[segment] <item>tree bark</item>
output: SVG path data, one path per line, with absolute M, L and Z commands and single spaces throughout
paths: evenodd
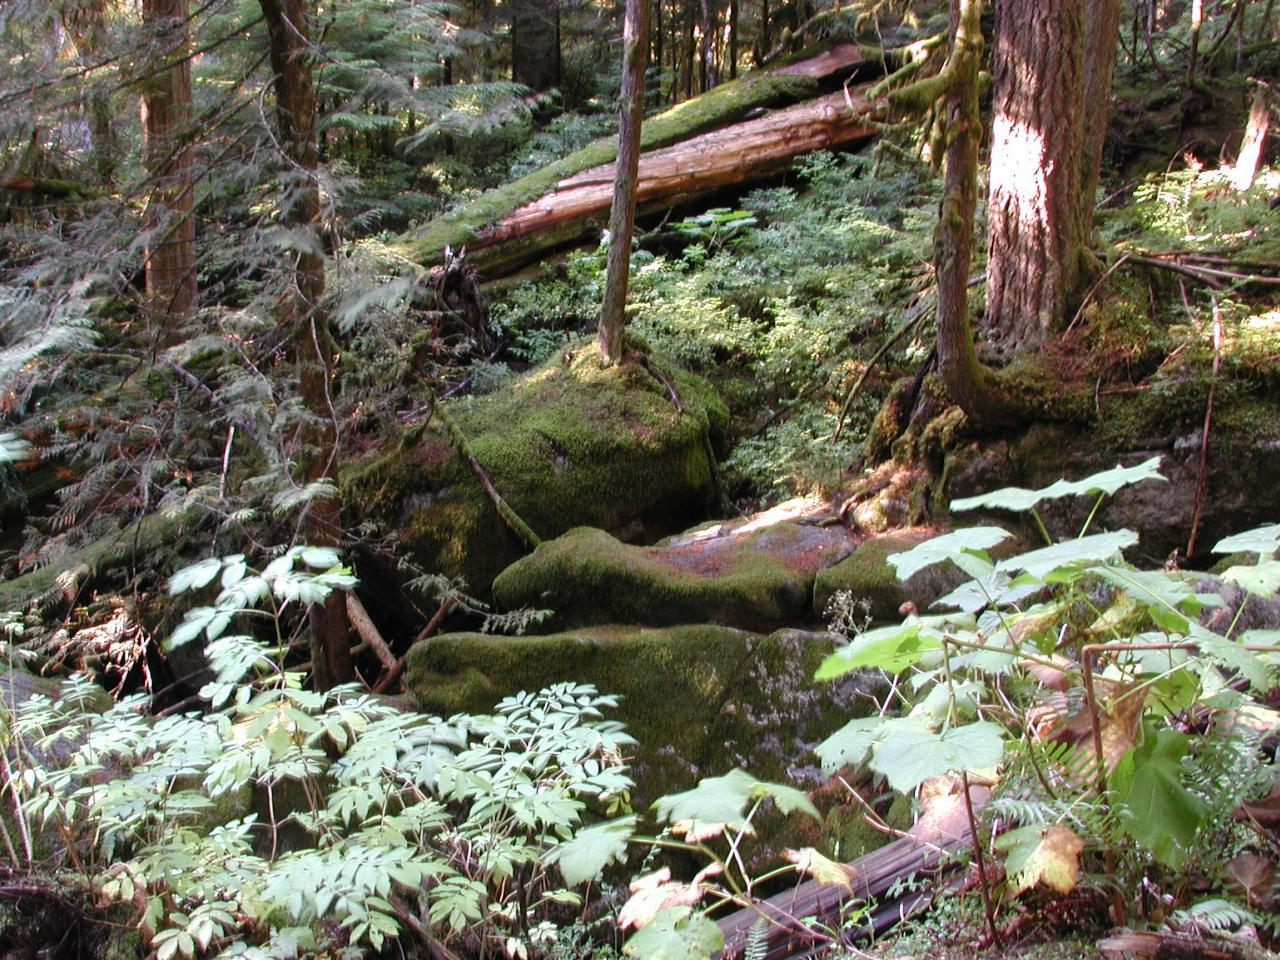
M 175 62 L 149 76 L 143 88 L 143 132 L 147 169 L 153 184 L 145 215 L 145 228 L 149 235 L 145 266 L 145 283 L 148 311 L 159 327 L 156 342 L 165 346 L 177 337 L 176 324 L 194 312 L 197 294 L 195 269 L 192 162 L 190 150 L 191 92 L 190 62 L 187 57 L 190 40 L 188 0 L 142 0 L 143 25 L 164 35 L 170 42 L 166 44 L 166 58 Z
M 320 227 L 322 209 L 317 177 L 316 96 L 311 55 L 312 45 L 304 0 L 259 0 L 268 28 L 270 60 L 275 77 L 277 135 L 288 166 L 282 219 L 290 228 L 311 233 L 311 242 L 294 258 L 287 292 L 280 303 L 280 321 L 289 334 L 298 371 L 298 393 L 313 421 L 302 463 L 306 483 L 332 479 L 336 465 L 336 419 L 333 409 L 335 348 L 323 304 L 325 279 Z M 323 606 L 313 606 L 309 612 L 314 683 L 320 690 L 352 679 L 348 623 L 343 598 L 336 591 Z M 313 496 L 306 508 L 301 532 L 310 545 L 337 546 L 341 541 L 340 505 L 334 495 Z
M 1084 34 L 1083 0 L 1043 3 L 1039 0 L 1006 0 L 998 6 L 995 36 L 995 97 L 990 170 L 987 311 L 983 327 L 989 342 L 1006 352 L 1033 348 L 1055 332 L 1080 281 L 1086 250 L 1079 211 L 1082 103 L 1084 86 L 1081 72 Z
M 1271 107 L 1267 85 L 1258 82 L 1253 98 L 1247 125 L 1232 176 L 1233 185 L 1237 191 L 1244 191 L 1251 187 L 1257 175 L 1265 142 L 1269 131 Z
M 1120 36 L 1121 0 L 1086 0 L 1085 15 L 1083 132 L 1081 150 L 1081 193 L 1080 197 L 1081 237 L 1086 239 L 1092 234 L 1096 201 L 1104 143 L 1108 125 L 1111 94 Z
M 975 349 L 967 299 L 977 191 L 978 150 L 982 131 L 977 80 L 982 57 L 981 0 L 953 0 L 951 13 L 953 37 L 949 61 L 943 75 L 948 76 L 946 146 L 944 162 L 944 190 L 935 237 L 935 270 L 938 290 L 937 339 L 939 372 L 952 398 L 973 422 L 988 423 L 1001 419 L 1003 409 Z
M 648 49 L 648 0 L 626 0 L 622 83 L 619 117 L 619 136 L 609 228 L 610 232 L 604 297 L 598 329 L 598 347 L 602 362 L 606 365 L 616 364 L 622 360 L 626 296 L 628 287 L 631 246 L 637 204 L 637 181 L 640 153 L 640 133 L 643 113 L 646 56 Z

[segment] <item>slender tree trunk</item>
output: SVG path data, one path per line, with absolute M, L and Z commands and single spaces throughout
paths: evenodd
M 97 91 L 90 94 L 88 105 L 95 171 L 101 183 L 108 185 L 114 182 L 118 159 L 118 141 L 113 128 L 111 98 L 106 92 Z M 107 5 L 105 0 L 88 0 L 77 4 L 68 3 L 63 9 L 63 23 L 74 42 L 78 52 L 83 59 L 93 61 L 100 58 L 106 39 L 106 17 Z M 144 8 L 144 27 L 146 17 Z
M 515 0 L 512 9 L 511 39 L 512 43 L 512 80 L 536 91 L 545 90 L 559 84 L 558 0 Z
M 1111 94 L 1120 36 L 1121 0 L 1086 0 L 1085 11 L 1083 131 L 1081 154 L 1080 234 L 1085 239 L 1092 235 L 1097 188 L 1099 182 L 1103 149 L 1108 125 Z
M 968 277 L 971 268 L 979 145 L 982 131 L 978 91 L 978 73 L 982 58 L 981 0 L 952 0 L 951 15 L 953 38 L 948 71 L 952 76 L 947 97 L 947 125 L 943 198 L 935 238 L 935 269 L 938 287 L 937 338 L 939 372 L 953 399 L 974 422 L 1000 421 L 1002 409 L 988 374 L 976 355 L 968 306 Z
M 1191 11 L 1191 27 L 1188 45 L 1188 68 L 1187 83 L 1189 88 L 1194 85 L 1196 78 L 1199 54 L 1199 42 L 1203 21 L 1203 0 L 1192 0 Z
M 1269 131 L 1271 107 L 1266 84 L 1258 83 L 1254 95 L 1247 125 L 1234 169 L 1232 178 L 1235 189 L 1242 191 L 1249 189 L 1257 175 L 1265 142 Z
M 312 46 L 304 0 L 259 0 L 268 28 L 270 59 L 275 78 L 277 135 L 288 165 L 288 184 L 282 219 L 291 229 L 309 232 L 313 240 L 294 258 L 288 292 L 280 304 L 280 319 L 291 338 L 299 376 L 298 393 L 315 425 L 307 438 L 308 448 L 302 459 L 307 483 L 333 478 L 336 465 L 336 418 L 333 408 L 335 350 L 324 305 L 325 278 L 320 229 L 322 208 L 317 177 L 316 96 L 312 63 Z M 347 616 L 342 597 L 336 592 L 323 607 L 310 608 L 313 681 L 320 690 L 352 679 Z M 341 542 L 340 504 L 335 496 L 318 496 L 309 501 L 302 534 L 311 545 L 336 546 Z
M 657 79 L 658 87 L 655 98 L 661 103 L 665 94 L 662 88 L 662 75 L 664 64 L 664 38 L 663 5 L 662 0 L 655 0 L 653 11 L 655 19 L 653 31 L 653 39 L 652 62 L 656 65 L 658 73 Z
M 614 193 L 609 226 L 610 233 L 604 298 L 598 329 L 598 347 L 602 361 L 607 366 L 622 360 L 626 300 L 629 278 L 630 250 L 635 221 L 637 176 L 639 163 L 641 122 L 643 117 L 645 58 L 648 47 L 648 0 L 626 0 L 623 69 L 619 122 L 619 141 L 614 182 Z
M 1084 0 L 1006 0 L 997 7 L 994 110 L 990 169 L 987 310 L 983 329 L 990 343 L 1011 352 L 1036 346 L 1055 332 L 1080 281 L 1087 255 L 1080 214 L 1083 78 L 1081 74 L 1084 33 Z
M 680 76 L 682 94 L 685 99 L 693 97 L 695 46 L 695 36 L 694 13 L 692 7 L 692 0 L 685 0 L 685 11 L 684 36 L 681 53 Z
M 143 88 L 143 130 L 147 168 L 153 184 L 145 215 L 145 228 L 149 235 L 145 266 L 145 282 L 148 310 L 157 325 L 156 343 L 167 346 L 176 336 L 175 326 L 194 311 L 197 296 L 195 271 L 192 164 L 190 149 L 191 93 L 190 62 L 187 58 L 190 41 L 187 0 L 142 0 L 143 24 L 169 38 L 165 59 L 174 63 L 148 77 Z
M 739 56 L 738 43 L 739 0 L 730 0 L 729 10 L 728 71 L 730 80 L 736 79 L 738 72 L 738 60 Z
M 760 33 L 761 39 L 760 46 L 762 60 L 771 48 L 770 37 L 770 15 L 769 0 L 761 0 L 761 14 Z

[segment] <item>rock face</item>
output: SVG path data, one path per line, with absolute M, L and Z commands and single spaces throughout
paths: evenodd
M 574 626 L 603 622 L 658 624 L 719 623 L 759 629 L 812 621 L 812 593 L 815 574 L 851 553 L 856 541 L 844 525 L 819 526 L 807 515 L 803 501 L 794 501 L 775 510 L 743 520 L 705 525 L 650 547 L 628 546 L 599 529 L 579 528 L 539 548 L 504 571 L 494 583 L 494 597 L 503 607 L 549 607 L 555 611 L 557 624 Z
M 659 629 L 618 625 L 589 627 L 540 637 L 503 637 L 470 633 L 446 634 L 420 643 L 410 650 L 404 683 L 427 711 L 447 715 L 457 712 L 489 713 L 500 698 L 567 679 L 594 684 L 599 690 L 622 696 L 616 715 L 640 744 L 634 766 L 641 803 L 693 786 L 697 779 L 741 767 L 760 777 L 814 788 L 821 780 L 810 752 L 814 744 L 871 704 L 860 694 L 871 680 L 853 675 L 837 683 L 817 683 L 812 678 L 817 666 L 837 642 L 832 635 L 787 629 L 766 635 L 719 626 L 695 625 Z
M 498 492 L 541 539 L 551 539 L 579 525 L 597 526 L 625 540 L 655 540 L 705 516 L 716 489 L 713 451 L 727 424 L 727 410 L 703 379 L 652 360 L 665 383 L 639 363 L 601 370 L 592 344 L 580 342 L 498 394 L 448 404 L 449 414 Z M 421 567 L 431 572 L 463 577 L 472 593 L 486 594 L 496 574 L 527 551 L 504 522 L 467 461 L 435 417 L 409 429 L 398 444 L 351 465 L 342 473 L 343 497 L 389 528 Z

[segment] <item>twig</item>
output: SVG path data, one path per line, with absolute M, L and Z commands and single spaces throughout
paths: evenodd
M 420 642 L 432 634 L 446 615 L 458 604 L 455 597 L 447 597 L 424 627 L 415 638 L 412 645 Z M 406 666 L 406 657 L 401 656 L 373 688 L 373 693 L 385 693 L 399 680 Z
M 1213 333 L 1214 355 L 1211 380 L 1209 386 L 1203 427 L 1193 514 L 1186 552 L 1187 557 L 1193 556 L 1196 544 L 1206 477 L 1207 459 L 1215 391 L 1220 367 L 1222 335 L 1222 324 L 1218 301 L 1215 295 L 1213 300 Z
M 1131 253 L 1125 253 L 1110 266 L 1087 292 L 1073 318 L 1064 332 L 1064 336 L 1071 333 L 1082 316 L 1086 307 L 1104 282 L 1122 265 L 1131 257 Z

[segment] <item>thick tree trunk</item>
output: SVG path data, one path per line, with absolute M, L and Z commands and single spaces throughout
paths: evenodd
M 1055 332 L 1080 281 L 1086 251 L 1079 210 L 1083 91 L 1082 60 L 1084 34 L 1083 1 L 1004 0 L 997 8 L 995 51 L 995 97 L 990 170 L 987 311 L 983 330 L 993 345 L 1007 352 L 1034 347 Z
M 1087 239 L 1092 233 L 1097 190 L 1100 174 L 1103 148 L 1108 125 L 1111 93 L 1119 41 L 1122 1 L 1118 0 L 1086 0 L 1085 13 L 1083 133 L 1081 148 L 1081 194 L 1080 198 L 1081 236 Z
M 193 313 L 197 297 L 195 269 L 192 164 L 190 149 L 191 91 L 190 62 L 187 58 L 190 41 L 187 0 L 142 0 L 143 24 L 169 39 L 165 59 L 175 61 L 146 79 L 143 89 L 143 131 L 148 172 L 153 184 L 145 216 L 145 229 L 150 234 L 145 264 L 145 282 L 148 310 L 157 326 L 156 342 L 166 346 L 176 335 L 175 324 Z
M 618 145 L 609 228 L 610 232 L 604 296 L 598 328 L 598 347 L 602 362 L 606 365 L 616 364 L 622 360 L 626 297 L 628 286 L 630 257 L 636 210 L 641 125 L 643 114 L 646 56 L 648 48 L 648 0 L 626 0 Z
M 315 420 L 302 459 L 307 483 L 333 478 L 336 465 L 336 420 L 333 407 L 335 349 L 324 309 L 325 278 L 319 231 L 322 210 L 317 177 L 316 96 L 311 57 L 312 47 L 304 0 L 259 0 L 268 28 L 271 66 L 275 75 L 276 123 L 279 140 L 289 166 L 283 219 L 290 228 L 310 232 L 313 240 L 295 257 L 286 293 L 280 304 L 280 320 L 292 339 L 300 399 Z M 313 607 L 310 612 L 313 681 L 320 690 L 352 679 L 348 624 L 343 600 L 336 592 L 323 607 Z M 302 534 L 311 545 L 336 546 L 341 542 L 340 506 L 335 496 L 318 496 L 308 503 Z
M 544 91 L 560 83 L 559 14 L 559 0 L 515 0 L 512 10 L 512 80 L 536 91 Z

